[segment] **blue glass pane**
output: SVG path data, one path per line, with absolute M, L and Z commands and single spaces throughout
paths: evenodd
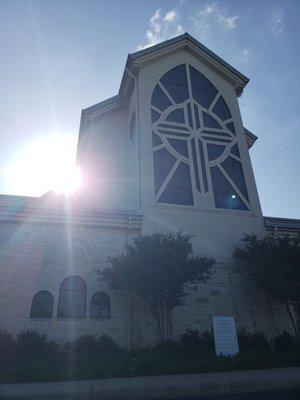
M 217 159 L 217 158 L 223 154 L 225 147 L 226 146 L 214 144 L 207 144 L 208 157 L 209 161 Z
M 110 316 L 110 299 L 106 293 L 102 292 L 98 292 L 92 297 L 91 304 L 90 314 L 91 318 L 109 318 Z
M 58 314 L 56 315 L 60 318 L 75 317 L 85 317 L 86 286 L 85 280 L 77 276 L 70 276 L 63 282 L 60 289 L 58 309 Z
M 238 157 L 240 157 L 239 148 L 238 149 L 238 145 L 237 143 L 232 147 L 231 152 L 231 153 L 237 156 Z
M 193 200 L 190 174 L 190 170 L 188 165 L 184 163 L 180 163 L 180 164 L 172 177 L 162 195 L 159 200 L 159 202 L 174 204 L 189 205 L 193 205 Z
M 41 291 L 37 293 L 36 293 L 34 297 L 33 297 L 30 315 L 30 318 L 52 318 L 53 308 L 54 299 L 51 293 L 47 291 Z
M 184 112 L 182 108 L 180 108 L 173 111 L 167 116 L 166 120 L 172 122 L 180 123 L 184 123 L 185 122 L 184 117 Z
M 164 110 L 171 105 L 171 102 L 160 87 L 159 85 L 156 85 L 152 95 L 151 104 L 157 108 L 163 111 Z
M 187 84 L 186 72 L 185 63 L 172 69 L 163 76 L 160 81 L 164 86 L 176 103 L 180 103 L 186 100 L 189 96 Z
M 162 142 L 160 138 L 153 132 L 152 133 L 152 141 L 153 147 L 155 147 L 161 144 L 162 144 Z
M 223 121 L 232 117 L 232 116 L 226 103 L 223 97 L 221 95 L 220 97 L 213 108 L 213 110 L 212 110 L 219 118 L 223 120 Z
M 187 105 L 188 117 L 189 125 L 192 129 L 193 128 L 193 124 L 192 120 L 191 109 L 190 103 L 188 103 Z
M 207 78 L 194 68 L 190 66 L 190 73 L 192 88 L 193 96 L 196 101 L 204 107 L 208 108 L 217 94 L 217 89 L 210 82 Z
M 221 163 L 222 166 L 232 180 L 243 195 L 248 201 L 248 195 L 242 167 L 241 163 L 231 157 L 229 157 Z
M 167 176 L 170 171 L 176 160 L 176 159 L 170 152 L 165 149 L 161 149 L 157 151 L 156 150 L 153 154 L 154 162 L 154 171 L 155 189 L 156 194 Z
M 188 150 L 186 141 L 182 140 L 168 138 L 168 141 L 173 148 L 180 154 L 188 158 Z
M 196 129 L 199 129 L 200 125 L 199 113 L 197 105 L 194 104 L 195 117 L 196 123 Z
M 153 124 L 155 122 L 160 118 L 160 114 L 154 110 L 152 108 L 151 113 L 151 120 Z
M 204 125 L 206 127 L 213 128 L 222 129 L 219 123 L 211 116 L 205 112 L 204 111 L 202 112 Z
M 235 136 L 236 134 L 234 126 L 234 123 L 232 122 L 228 123 L 227 122 L 226 126 Z
M 215 203 L 216 208 L 234 209 L 243 210 L 248 210 L 248 209 L 228 182 L 218 168 L 217 166 L 210 168 L 211 172 L 211 176 L 213 188 Z

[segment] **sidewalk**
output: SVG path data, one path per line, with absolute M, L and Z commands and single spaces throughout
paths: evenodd
M 122 378 L 78 381 L 10 384 L 0 384 L 0 399 L 47 400 L 75 399 L 86 400 L 96 399 L 107 400 L 124 400 L 165 398 L 201 396 L 220 395 L 259 391 L 267 391 L 300 387 L 300 368 L 281 368 L 272 369 L 237 371 L 210 373 L 173 375 Z

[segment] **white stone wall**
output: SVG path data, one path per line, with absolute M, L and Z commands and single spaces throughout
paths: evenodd
M 0 248 L 0 328 L 15 334 L 25 329 L 34 329 L 60 341 L 66 341 L 73 340 L 83 334 L 90 333 L 98 336 L 102 333 L 107 334 L 125 348 L 128 344 L 130 331 L 127 296 L 121 293 L 117 294 L 107 287 L 105 283 L 100 281 L 95 269 L 106 264 L 106 257 L 121 254 L 128 238 L 126 231 L 119 229 L 108 229 L 68 226 L 6 223 L 1 225 Z M 60 285 L 64 279 L 71 275 L 78 275 L 87 281 L 86 318 L 72 319 L 57 319 L 57 311 Z M 33 294 L 41 290 L 48 290 L 54 297 L 53 319 L 29 319 Z M 111 297 L 111 318 L 105 319 L 90 319 L 90 298 L 98 291 L 105 291 Z

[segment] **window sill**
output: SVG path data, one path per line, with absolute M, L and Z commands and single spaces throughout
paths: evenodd
M 83 320 L 83 321 L 87 319 L 86 317 L 57 317 L 52 319 L 55 319 L 53 320 L 60 321 L 67 321 L 74 320 L 78 321 L 79 320 Z

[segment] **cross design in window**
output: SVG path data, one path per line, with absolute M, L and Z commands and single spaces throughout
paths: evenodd
M 156 201 L 162 203 L 189 205 L 247 210 L 250 208 L 234 123 L 231 113 L 223 97 L 212 83 L 202 74 L 190 65 L 182 64 L 172 69 L 161 78 L 154 89 L 151 101 L 152 138 L 153 146 L 154 172 Z

